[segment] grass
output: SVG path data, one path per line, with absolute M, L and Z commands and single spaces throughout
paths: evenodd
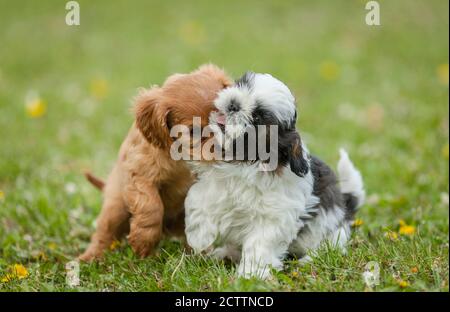
M 25 1 L 19 5 L 11 1 L 1 1 L 0 20 L 0 276 L 5 276 L 13 264 L 23 264 L 29 272 L 27 277 L 0 283 L 0 291 L 65 291 L 69 290 L 112 291 L 221 291 L 225 290 L 342 291 L 369 291 L 362 278 L 367 262 L 376 261 L 380 268 L 380 283 L 371 289 L 377 291 L 448 291 L 449 279 L 449 189 L 448 144 L 449 140 L 448 37 L 448 1 L 381 1 L 381 27 L 370 27 L 365 24 L 365 1 L 228 1 L 214 4 L 210 1 L 169 1 L 149 3 L 142 1 L 87 1 L 81 1 L 81 27 L 65 26 L 65 1 Z M 338 158 L 338 148 L 345 145 L 364 177 L 370 199 L 357 215 L 363 223 L 355 230 L 345 257 L 324 247 L 311 264 L 302 267 L 294 260 L 287 260 L 285 269 L 269 282 L 235 279 L 232 265 L 197 256 L 185 255 L 179 243 L 164 239 L 157 256 L 143 260 L 137 259 L 124 241 L 101 262 L 80 265 L 80 288 L 68 288 L 64 266 L 87 246 L 101 203 L 101 195 L 82 178 L 82 170 L 89 169 L 101 176 L 106 176 L 114 161 L 119 147 L 131 123 L 130 100 L 138 87 L 160 84 L 171 73 L 189 71 L 208 61 L 224 66 L 234 78 L 249 69 L 270 73 L 287 83 L 297 96 L 300 115 L 299 128 L 313 152 L 334 166 Z M 47 104 L 47 111 L 39 118 L 31 118 L 25 111 L 25 100 L 34 93 Z M 415 228 L 414 234 L 388 238 L 386 232 L 399 232 L 401 219 Z

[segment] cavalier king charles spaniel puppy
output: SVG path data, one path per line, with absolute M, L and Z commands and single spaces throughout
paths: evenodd
M 214 65 L 204 65 L 190 74 L 176 74 L 169 77 L 161 87 L 155 86 L 147 90 L 142 90 L 135 100 L 135 122 L 131 128 L 120 149 L 118 158 L 106 182 L 87 173 L 88 180 L 103 191 L 104 199 L 102 209 L 97 221 L 97 226 L 88 248 L 78 259 L 86 261 L 100 257 L 113 241 L 128 233 L 128 241 L 136 254 L 141 257 L 147 256 L 159 242 L 162 234 L 184 235 L 184 201 L 188 190 L 193 182 L 193 177 L 185 162 L 172 160 L 169 152 L 173 139 L 170 135 L 170 128 L 174 125 L 184 125 L 192 128 L 193 117 L 200 117 L 203 122 L 201 126 L 207 126 L 209 114 L 214 107 L 213 102 L 219 91 L 231 85 L 231 81 L 223 71 Z
M 285 84 L 270 75 L 248 72 L 232 86 L 221 91 L 215 101 L 216 110 L 211 113 L 209 122 L 225 154 L 230 151 L 228 158 L 211 162 L 190 162 L 198 178 L 188 192 L 185 203 L 187 241 L 195 252 L 204 252 L 220 258 L 228 258 L 240 262 L 237 270 L 238 276 L 266 278 L 270 277 L 270 268 L 281 269 L 283 258 L 290 253 L 300 258 L 317 249 L 323 241 L 328 241 L 345 251 L 345 245 L 350 236 L 350 227 L 356 211 L 363 203 L 365 195 L 362 178 L 351 162 L 346 152 L 342 149 L 338 168 L 339 180 L 330 168 L 322 161 L 309 153 L 295 126 L 297 117 L 295 98 Z M 238 160 L 236 147 L 240 138 L 249 147 L 252 142 L 258 144 L 258 152 L 252 154 L 246 149 Z M 269 149 L 259 149 L 260 144 L 275 139 L 276 143 L 269 143 L 270 159 L 262 159 L 261 155 Z M 276 166 L 266 169 L 275 160 Z M 257 134 L 251 137 L 249 129 Z

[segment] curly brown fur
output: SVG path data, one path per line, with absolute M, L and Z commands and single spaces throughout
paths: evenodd
M 213 101 L 220 90 L 231 85 L 231 81 L 224 72 L 214 65 L 204 65 L 190 74 L 177 74 L 168 78 L 163 86 L 141 91 L 136 99 L 135 112 L 135 121 L 121 147 L 118 159 L 103 188 L 104 198 L 103 206 L 97 221 L 97 228 L 86 251 L 78 259 L 88 261 L 101 256 L 114 240 L 119 239 L 126 233 L 131 247 L 138 256 L 144 257 L 150 254 L 159 242 L 162 234 L 177 235 L 184 235 L 184 198 L 193 181 L 191 174 L 184 161 L 175 161 L 170 158 L 169 150 L 172 140 L 169 134 L 170 127 L 177 124 L 192 125 L 193 116 L 201 117 L 203 127 L 208 124 L 208 116 L 213 108 Z M 102 188 L 100 180 L 87 176 L 96 187 Z

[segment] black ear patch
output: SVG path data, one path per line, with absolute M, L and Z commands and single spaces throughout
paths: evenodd
M 309 171 L 309 166 L 307 161 L 304 157 L 303 152 L 300 136 L 296 130 L 290 130 L 283 133 L 279 136 L 279 165 L 286 166 L 289 164 L 291 171 L 295 173 L 298 177 L 304 177 Z
M 251 71 L 247 71 L 246 73 L 237 80 L 235 82 L 238 88 L 246 87 L 247 89 L 251 90 L 253 87 L 255 75 L 255 73 Z

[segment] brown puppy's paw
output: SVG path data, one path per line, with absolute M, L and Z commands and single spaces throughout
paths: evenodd
M 103 257 L 104 252 L 108 245 L 106 243 L 102 244 L 97 243 L 93 242 L 89 246 L 84 253 L 79 256 L 78 258 L 80 261 L 89 262 L 96 260 L 97 260 Z
M 78 255 L 78 260 L 85 262 L 89 262 L 100 259 L 102 257 L 103 253 L 99 252 L 93 252 L 89 250 L 86 250 L 84 253 L 79 256 Z
M 131 232 L 128 236 L 128 241 L 133 250 L 135 254 L 142 258 L 149 256 L 153 252 L 155 247 L 159 241 L 159 234 L 157 239 L 150 239 L 155 236 L 155 230 L 150 228 L 151 229 L 136 229 Z

